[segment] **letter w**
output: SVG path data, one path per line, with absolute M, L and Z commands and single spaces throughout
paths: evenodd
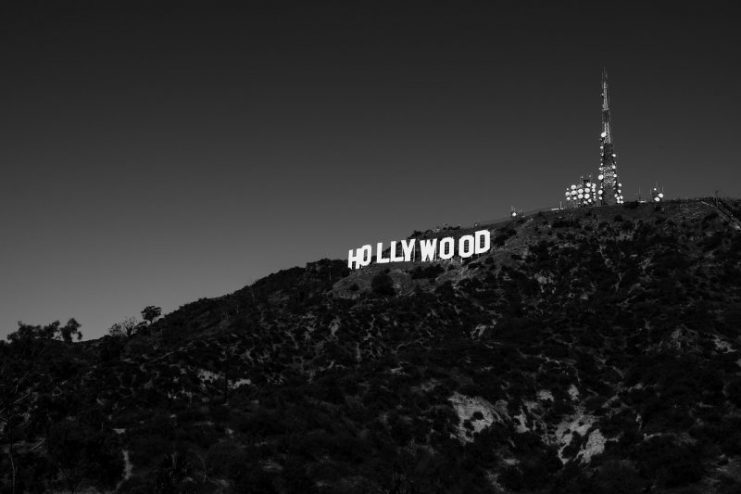
M 423 262 L 428 261 L 432 261 L 434 260 L 437 244 L 437 239 L 427 240 L 429 239 L 425 239 L 420 241 L 421 252 L 422 260 Z

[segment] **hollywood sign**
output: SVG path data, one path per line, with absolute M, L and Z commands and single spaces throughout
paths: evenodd
M 419 260 L 423 262 L 432 262 L 451 259 L 456 255 L 463 259 L 489 251 L 491 247 L 491 234 L 489 230 L 480 230 L 471 234 L 463 235 L 458 238 L 450 237 L 427 239 L 418 239 L 414 238 L 398 241 L 391 241 L 387 250 L 382 242 L 377 242 L 375 252 L 372 245 L 368 244 L 356 249 L 349 250 L 348 259 L 348 268 L 353 269 L 367 266 L 374 262 L 378 264 L 401 262 L 413 262 Z M 388 256 L 383 255 L 388 249 Z

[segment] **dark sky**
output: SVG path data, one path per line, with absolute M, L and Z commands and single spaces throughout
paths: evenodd
M 506 215 L 512 205 L 526 210 L 557 205 L 565 186 L 599 165 L 600 78 L 603 65 L 610 72 L 614 137 L 626 200 L 658 181 L 670 197 L 690 197 L 714 193 L 741 196 L 741 174 L 736 151 L 741 131 L 738 16 L 729 3 L 627 2 L 513 2 L 449 3 L 445 7 L 429 2 L 243 2 L 239 9 L 208 2 L 23 2 L 0 11 L 0 337 L 15 329 L 17 320 L 38 324 L 76 316 L 87 338 L 102 336 L 110 325 L 154 303 L 168 312 L 189 301 L 229 293 L 269 273 L 325 257 L 344 258 L 348 250 L 369 242 L 393 240 L 438 224 L 465 224 Z

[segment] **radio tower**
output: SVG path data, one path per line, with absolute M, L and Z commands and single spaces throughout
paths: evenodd
M 598 191 L 600 204 L 605 205 L 619 204 L 623 202 L 623 197 L 621 193 L 621 184 L 619 183 L 616 168 L 616 157 L 612 140 L 607 73 L 603 68 L 602 77 L 602 130 L 600 137 L 601 162 L 598 175 L 599 187 Z

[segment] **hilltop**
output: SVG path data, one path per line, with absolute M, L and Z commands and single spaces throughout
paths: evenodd
M 741 201 L 707 199 L 546 212 L 491 225 L 493 250 L 463 262 L 401 263 L 350 271 L 344 260 L 324 260 L 272 274 L 232 294 L 190 303 L 128 337 L 109 337 L 76 343 L 31 337 L 0 345 L 0 492 L 65 492 L 476 493 L 735 493 L 741 486 L 741 235 Z M 414 235 L 452 235 L 446 231 Z

